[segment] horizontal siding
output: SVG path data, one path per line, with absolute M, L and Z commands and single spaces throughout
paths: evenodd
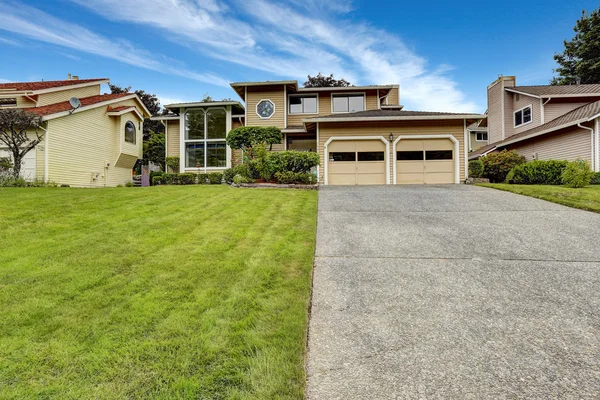
M 181 136 L 180 127 L 180 120 L 167 120 L 167 136 L 166 140 L 167 146 L 167 157 L 180 157 L 180 134 Z
M 487 119 L 490 144 L 502 140 L 502 82 L 498 82 L 488 89 L 487 93 L 488 115 Z
M 350 123 L 319 123 L 319 140 L 318 147 L 321 164 L 319 181 L 324 183 L 324 144 L 333 136 L 382 136 L 387 139 L 391 132 L 395 138 L 401 135 L 422 135 L 451 134 L 459 141 L 459 148 L 460 180 L 464 180 L 465 176 L 464 159 L 464 129 L 463 120 L 458 121 L 397 121 Z M 393 154 L 388 155 L 391 180 L 393 183 L 393 178 L 391 173 L 393 164 L 395 158 Z M 390 142 L 390 153 L 393 153 L 393 147 Z
M 541 119 L 541 108 L 540 99 L 535 98 L 521 94 L 518 96 L 520 100 L 516 100 L 517 96 L 515 94 L 511 94 L 513 101 L 512 110 L 510 115 L 511 119 L 511 123 L 510 126 L 512 130 L 512 134 L 517 134 L 522 132 L 539 126 L 542 124 Z M 530 105 L 532 106 L 532 122 L 513 129 L 514 125 L 514 111 Z
M 399 105 L 400 103 L 399 88 L 396 87 L 391 89 L 387 98 L 387 105 Z
M 32 151 L 36 151 L 36 177 L 39 181 L 44 179 L 45 165 L 45 150 L 44 141 L 43 141 Z
M 16 96 L 17 106 L 17 108 L 25 108 L 36 107 L 36 102 L 24 96 Z
M 476 133 L 470 133 L 471 150 L 476 150 L 482 147 L 487 145 L 489 143 L 486 141 L 477 141 L 476 138 Z
M 81 98 L 93 96 L 100 94 L 100 85 L 94 85 L 75 89 L 62 90 L 44 94 L 40 94 L 38 100 L 39 106 L 43 106 L 57 103 L 69 100 L 70 98 L 75 97 Z
M 574 129 L 565 130 L 561 133 L 552 135 L 545 135 L 537 139 L 530 140 L 524 143 L 520 143 L 513 146 L 509 146 L 508 148 L 516 151 L 525 157 L 528 162 L 532 160 L 535 152 L 539 160 L 564 160 L 573 161 L 579 159 L 587 160 L 591 162 L 591 154 L 592 150 L 590 132 L 579 128 L 572 128 Z
M 248 95 L 246 100 L 247 108 L 247 115 L 246 126 L 274 126 L 280 128 L 284 128 L 284 120 L 286 111 L 284 97 L 284 88 L 282 84 L 281 86 L 265 89 L 255 91 L 253 88 L 248 88 Z M 261 119 L 256 112 L 256 106 L 262 99 L 267 100 L 271 100 L 275 106 L 275 113 L 270 119 Z
M 559 102 L 555 103 L 551 101 L 544 106 L 544 122 L 548 122 L 553 120 L 575 109 L 588 104 L 587 102 L 580 103 L 568 102 L 561 103 Z

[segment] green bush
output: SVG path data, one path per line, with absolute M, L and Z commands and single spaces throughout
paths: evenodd
M 180 158 L 176 156 L 165 157 L 165 162 L 166 166 L 170 168 L 173 171 L 177 171 L 179 170 L 180 162 Z
M 153 176 L 151 182 L 152 186 L 157 186 L 162 185 L 164 184 L 164 180 L 163 176 Z
M 179 174 L 173 173 L 166 173 L 164 174 L 163 175 L 163 183 L 167 185 L 175 185 L 179 184 L 178 175 Z
M 180 185 L 190 185 L 195 183 L 196 175 L 193 173 L 182 173 L 178 174 L 178 181 Z
M 223 181 L 223 173 L 217 172 L 212 172 L 214 173 L 209 173 L 207 177 L 210 184 L 221 184 Z
M 556 185 L 560 185 L 563 183 L 562 179 L 562 175 L 569 161 L 545 160 L 535 160 L 533 161 L 518 165 L 511 169 L 506 178 L 506 183 L 517 184 L 533 184 Z
M 593 177 L 590 183 L 590 184 L 595 185 L 600 185 L 600 172 L 595 172 Z
M 510 151 L 504 150 L 502 152 L 489 154 L 481 158 L 484 166 L 484 177 L 489 179 L 493 183 L 501 183 L 505 181 L 508 173 L 515 166 L 525 163 L 525 158 L 513 150 Z
M 154 178 L 156 177 L 160 177 L 161 179 L 164 174 L 163 172 L 159 172 L 151 171 L 149 174 L 149 178 L 151 185 L 154 185 Z M 162 182 L 161 180 L 158 180 L 160 183 L 157 184 L 162 184 Z
M 268 161 L 275 172 L 283 172 L 288 171 L 296 173 L 307 173 L 320 164 L 320 158 L 318 153 L 312 152 L 304 152 L 291 150 L 289 151 L 273 152 L 268 155 Z
M 239 175 L 250 179 L 251 176 L 250 169 L 247 165 L 239 165 L 228 169 L 223 172 L 223 178 L 226 183 L 230 184 L 234 182 L 234 176 Z
M 578 160 L 577 161 L 569 162 L 564 171 L 562 175 L 562 179 L 565 186 L 572 188 L 581 188 L 586 186 L 590 184 L 594 174 L 591 170 L 588 161 Z
M 280 128 L 269 126 L 242 126 L 244 127 L 239 127 L 230 131 L 227 136 L 227 145 L 233 149 L 250 149 L 255 147 L 258 145 L 269 145 L 282 143 L 283 138 L 282 133 Z
M 208 174 L 204 173 L 199 173 L 197 176 L 197 184 L 207 184 L 208 182 Z
M 134 187 L 134 184 L 131 182 L 127 182 L 125 185 L 125 187 Z
M 483 162 L 479 159 L 475 159 L 477 160 L 473 160 L 469 161 L 468 168 L 469 177 L 476 178 L 481 178 L 483 175 L 484 171 L 484 167 Z
M 233 179 L 233 183 L 238 184 L 249 183 L 253 182 L 251 178 L 245 177 L 241 175 L 235 175 Z
M 316 176 L 311 173 L 301 173 L 289 171 L 283 171 L 281 172 L 277 172 L 275 175 L 277 182 L 281 184 L 316 184 Z

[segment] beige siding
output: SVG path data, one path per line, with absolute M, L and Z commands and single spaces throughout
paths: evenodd
M 579 159 L 585 159 L 591 162 L 591 140 L 589 131 L 578 128 L 572 128 L 557 134 L 549 135 L 545 135 L 537 139 L 533 139 L 523 143 L 519 143 L 509 147 L 510 150 L 515 150 L 529 161 L 534 160 L 534 154 L 537 154 L 537 159 L 544 160 L 567 160 L 571 161 Z
M 400 105 L 400 101 L 399 88 L 397 87 L 391 89 L 387 98 L 387 104 L 390 105 Z
M 471 146 L 470 150 L 474 151 L 488 144 L 488 141 L 478 141 L 476 140 L 477 136 L 475 132 L 471 132 L 470 135 L 470 141 Z
M 81 98 L 93 96 L 100 94 L 100 85 L 93 85 L 80 88 L 63 90 L 42 94 L 39 95 L 38 101 L 38 105 L 41 106 L 57 103 L 69 100 L 72 97 L 76 97 Z
M 531 105 L 532 109 L 532 122 L 520 126 L 513 129 L 511 135 L 517 134 L 522 132 L 536 127 L 542 125 L 541 118 L 541 106 L 540 99 L 528 96 L 521 94 L 511 94 L 513 102 L 511 114 L 510 113 L 511 120 L 510 124 L 511 128 L 515 127 L 514 126 L 514 111 L 518 110 Z
M 379 109 L 379 100 L 377 96 L 377 91 L 368 91 L 366 94 L 366 110 L 375 110 Z
M 580 103 L 572 102 L 555 102 L 552 100 L 544 106 L 544 123 L 551 121 L 575 109 L 588 104 L 587 102 L 578 102 Z
M 255 89 L 251 87 L 248 88 L 248 95 L 246 100 L 247 108 L 247 117 L 246 126 L 275 126 L 284 129 L 284 120 L 286 111 L 284 103 L 284 85 L 272 87 Z M 275 113 L 270 119 L 262 119 L 257 115 L 256 108 L 257 104 L 262 100 L 271 100 L 275 106 Z
M 45 166 L 45 150 L 44 141 L 43 141 L 32 151 L 36 151 L 36 179 L 40 180 L 44 180 Z
M 166 155 L 168 157 L 180 157 L 180 120 L 166 120 L 166 144 L 167 148 Z
M 131 181 L 131 168 L 117 167 L 117 162 L 121 158 L 120 165 L 124 163 L 120 150 L 123 143 L 122 120 L 133 119 L 137 126 L 137 115 L 124 114 L 124 118 L 107 116 L 105 107 L 99 107 L 94 109 L 55 119 L 48 122 L 49 130 L 48 142 L 49 150 L 49 180 L 61 184 L 68 184 L 75 187 L 93 187 L 114 186 Z M 136 146 L 140 150 L 136 158 L 141 156 L 142 132 L 138 128 Z M 111 106 L 128 105 L 127 101 L 112 104 Z M 105 168 L 107 162 L 111 166 Z M 132 162 L 125 162 L 128 166 Z
M 319 141 L 318 146 L 321 163 L 319 181 L 324 183 L 324 144 L 333 136 L 382 136 L 387 139 L 391 132 L 396 139 L 399 135 L 420 135 L 451 134 L 459 141 L 459 148 L 460 180 L 464 180 L 465 176 L 464 161 L 464 129 L 463 120 L 457 121 L 393 121 L 350 123 L 319 123 Z M 390 177 L 395 157 L 393 150 L 393 145 L 390 143 L 390 153 L 388 156 L 390 172 Z M 393 176 L 390 181 L 393 182 Z
M 502 93 L 503 89 L 500 81 L 487 90 L 488 115 L 488 128 L 490 143 L 493 143 L 502 140 Z

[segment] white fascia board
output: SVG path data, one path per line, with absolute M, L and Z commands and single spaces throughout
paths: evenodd
M 119 111 L 109 111 L 107 114 L 110 116 L 120 116 L 128 113 L 133 112 L 142 120 L 144 119 L 143 115 L 137 109 L 137 108 L 132 106 L 127 109 L 126 109 Z
M 72 85 L 67 85 L 50 88 L 30 91 L 33 95 L 49 93 L 60 91 L 80 88 L 97 85 L 105 84 L 110 83 L 110 79 L 104 79 L 106 80 L 101 80 L 89 82 L 81 83 L 75 83 Z M 73 82 L 78 82 L 77 80 L 73 80 Z
M 511 92 L 519 94 L 530 97 L 536 98 L 538 99 L 542 97 L 540 96 L 535 95 L 528 93 L 519 91 L 512 88 L 505 88 L 505 90 Z
M 380 121 L 391 121 L 414 120 L 428 120 L 469 119 L 480 119 L 485 117 L 479 114 L 466 114 L 464 115 L 456 114 L 454 115 L 441 115 L 419 116 L 403 116 L 381 117 L 356 117 L 354 118 L 350 117 L 316 118 L 312 118 L 303 120 L 304 123 L 319 122 L 357 122 Z

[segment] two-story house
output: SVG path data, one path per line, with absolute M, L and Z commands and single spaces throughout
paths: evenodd
M 560 86 L 517 86 L 515 76 L 501 76 L 487 88 L 488 105 L 487 126 L 490 144 L 469 154 L 469 159 L 474 159 L 494 151 L 499 151 L 503 149 L 514 150 L 525 157 L 528 161 L 536 159 L 545 160 L 551 159 L 572 161 L 578 159 L 587 160 L 595 171 L 600 171 L 600 130 L 599 126 L 600 116 L 600 84 L 587 84 Z
M 50 181 L 76 187 L 104 187 L 124 184 L 131 181 L 132 168 L 137 160 L 142 157 L 142 131 L 144 118 L 149 117 L 150 113 L 135 93 L 111 94 L 101 94 L 101 85 L 109 82 L 108 78 L 80 80 L 76 77 L 69 76 L 69 80 L 55 81 L 1 83 L 0 88 L 0 109 L 11 108 L 24 109 L 41 117 L 43 122 L 41 129 L 43 141 L 26 155 L 21 170 L 24 179 Z M 0 144 L 0 157 L 10 157 L 10 153 Z
M 243 102 L 186 103 L 166 105 L 175 115 L 155 118 L 165 122 L 167 134 L 167 156 L 180 156 L 180 172 L 204 172 L 224 169 L 239 161 L 239 155 L 229 149 L 224 142 L 230 129 L 240 126 L 275 126 L 282 129 L 283 144 L 273 147 L 274 152 L 289 149 L 318 152 L 322 161 L 317 173 L 319 182 L 328 185 L 364 185 L 383 184 L 458 183 L 465 179 L 469 137 L 468 126 L 485 117 L 479 114 L 412 111 L 405 111 L 401 105 L 399 85 L 303 88 L 294 80 L 282 81 L 242 82 L 230 84 Z

